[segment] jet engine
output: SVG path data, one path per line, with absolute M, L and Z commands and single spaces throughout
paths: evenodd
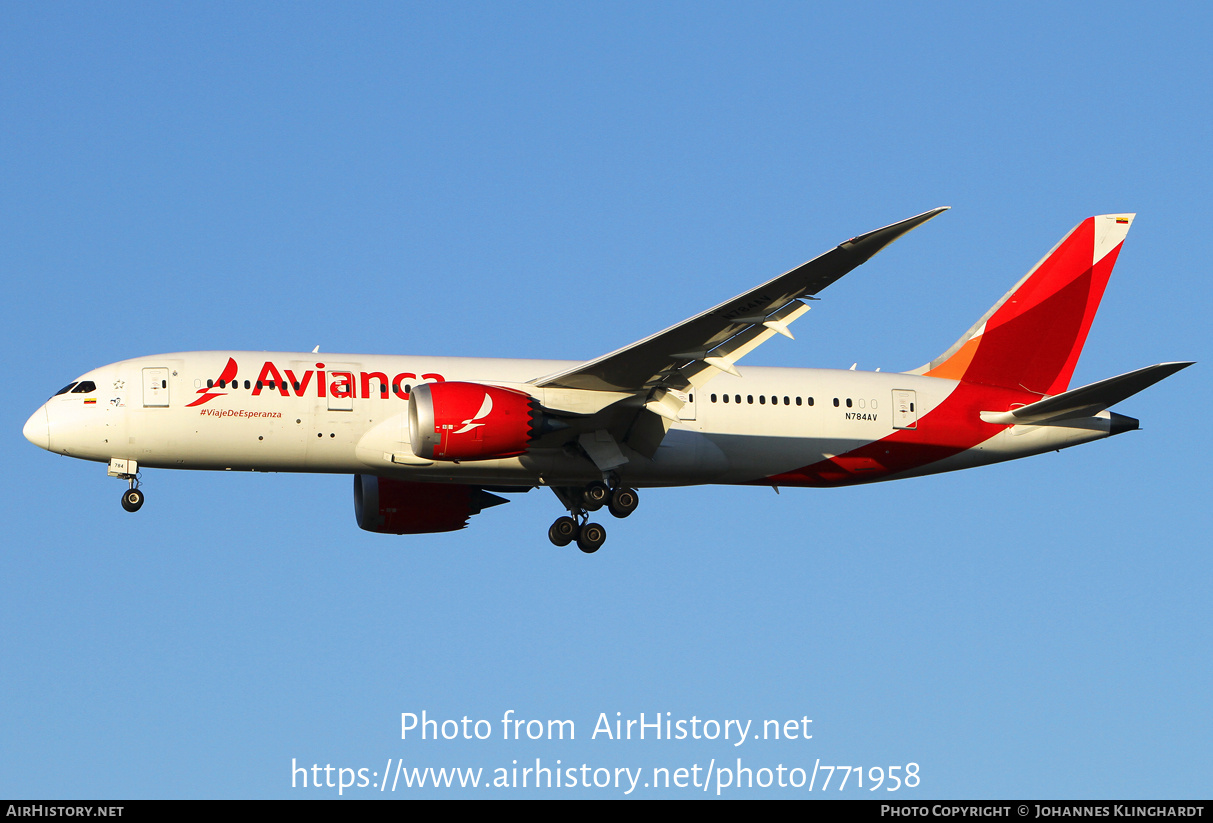
M 484 509 L 509 501 L 475 486 L 422 483 L 365 475 L 354 475 L 354 498 L 356 519 L 360 528 L 371 532 L 393 534 L 415 534 L 454 531 L 465 527 L 469 518 Z
M 412 450 L 419 457 L 431 460 L 481 460 L 511 457 L 525 453 L 531 441 L 540 433 L 542 417 L 537 400 L 520 390 L 463 382 L 443 382 L 417 384 L 409 398 L 409 433 Z

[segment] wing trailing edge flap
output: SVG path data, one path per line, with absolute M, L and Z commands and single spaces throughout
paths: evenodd
M 700 387 L 721 372 L 741 376 L 735 365 L 737 361 L 778 333 L 791 338 L 791 334 L 787 327 L 793 321 L 810 310 L 810 305 L 795 299 L 766 317 L 740 320 L 749 324 L 745 329 L 710 351 L 683 353 L 690 362 L 676 371 L 670 380 L 662 384 L 678 391 Z
M 1055 395 L 1016 409 L 1000 412 L 984 411 L 979 414 L 983 421 L 1000 425 L 1060 423 L 1064 421 L 1093 416 L 1183 369 L 1194 364 L 1191 361 L 1156 364 Z

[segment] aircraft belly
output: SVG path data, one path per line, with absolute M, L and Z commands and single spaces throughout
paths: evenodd
M 735 484 L 752 482 L 798 469 L 858 448 L 871 441 L 848 438 L 739 435 L 712 434 L 711 438 L 727 457 L 730 470 L 714 482 Z
M 580 485 L 602 478 L 602 472 L 587 457 L 572 449 L 534 449 L 519 457 L 469 461 L 423 461 L 414 456 L 406 443 L 397 439 L 396 428 L 390 421 L 369 431 L 358 443 L 359 470 L 402 479 L 487 485 L 546 485 L 557 486 Z M 646 458 L 624 447 L 628 462 L 616 469 L 622 483 L 637 487 L 694 484 L 718 482 L 728 468 L 728 459 L 714 442 L 698 432 L 676 429 L 669 432 L 653 458 Z
M 636 486 L 651 486 L 718 483 L 729 472 L 730 464 L 728 456 L 712 438 L 701 433 L 680 428 L 673 428 L 666 435 L 651 460 L 635 455 L 619 472 L 624 481 Z
M 1057 450 L 1107 437 L 1110 433 L 1110 414 L 1104 412 L 1094 417 L 1069 420 L 1063 424 L 1029 425 L 1024 424 L 1007 427 L 994 436 L 966 450 L 912 470 L 891 475 L 886 479 L 898 479 L 976 467 Z

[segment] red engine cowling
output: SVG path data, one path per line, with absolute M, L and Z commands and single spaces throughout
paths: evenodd
M 525 453 L 531 440 L 536 436 L 541 419 L 537 401 L 525 392 L 500 387 L 462 382 L 422 383 L 415 387 L 409 398 L 409 434 L 414 455 L 431 460 L 479 460 L 511 457 Z
M 354 497 L 356 517 L 359 527 L 370 532 L 393 534 L 416 534 L 455 531 L 465 527 L 469 518 L 482 510 L 509 501 L 475 486 L 420 483 L 372 476 L 354 475 Z

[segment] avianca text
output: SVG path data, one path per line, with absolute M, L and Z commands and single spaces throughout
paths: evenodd
M 369 398 L 377 394 L 381 399 L 389 399 L 389 391 L 401 400 L 408 400 L 413 381 L 444 382 L 445 378 L 438 373 L 425 373 L 419 376 L 410 372 L 397 373 L 389 380 L 385 372 L 363 372 L 337 371 L 325 372 L 325 363 L 316 363 L 316 368 L 303 371 L 297 376 L 292 369 L 280 369 L 270 360 L 263 364 L 251 394 L 258 397 L 264 389 L 279 391 L 283 397 L 290 397 L 292 389 L 295 396 L 302 397 L 308 392 L 309 384 L 313 385 L 316 396 L 323 398 L 330 396 L 337 398 Z M 372 389 L 372 380 L 377 381 Z

